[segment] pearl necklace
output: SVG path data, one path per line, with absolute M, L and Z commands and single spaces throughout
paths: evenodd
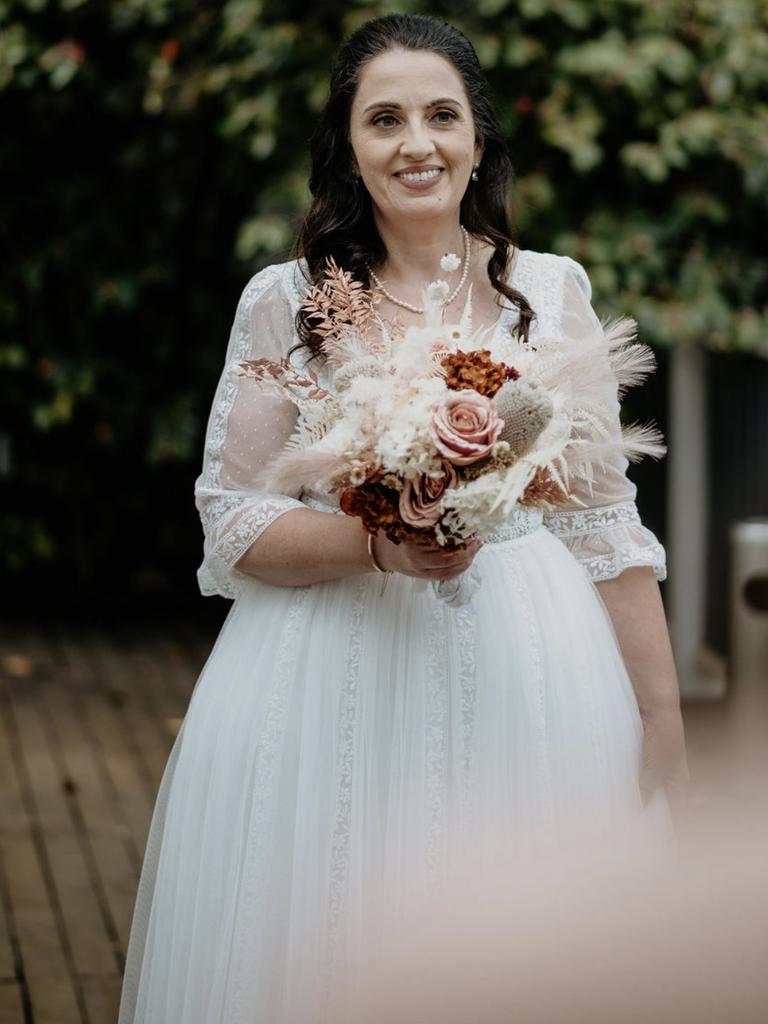
M 452 303 L 462 290 L 467 280 L 469 273 L 472 242 L 468 231 L 460 225 L 464 242 L 464 255 L 461 278 L 458 284 L 451 294 L 445 300 L 442 306 L 446 307 Z M 370 265 L 368 269 L 371 276 L 376 285 L 386 298 L 396 305 L 418 314 L 424 314 L 425 309 L 409 303 L 396 297 L 388 291 Z

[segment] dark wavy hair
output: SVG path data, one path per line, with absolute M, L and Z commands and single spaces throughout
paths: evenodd
M 311 139 L 311 169 L 309 185 L 313 200 L 296 241 L 296 256 L 306 261 L 306 276 L 311 284 L 321 283 L 328 256 L 369 287 L 369 266 L 380 266 L 387 253 L 374 221 L 370 196 L 361 180 L 353 172 L 353 153 L 350 141 L 350 112 L 362 68 L 369 60 L 390 49 L 431 51 L 447 59 L 463 79 L 483 151 L 477 182 L 469 183 L 460 207 L 460 221 L 472 235 L 493 246 L 487 274 L 494 289 L 519 309 L 519 319 L 513 332 L 525 342 L 534 314 L 526 298 L 507 284 L 505 278 L 514 244 L 507 204 L 507 191 L 514 171 L 490 99 L 488 85 L 471 42 L 457 29 L 432 16 L 392 14 L 364 22 L 343 44 L 331 74 L 330 95 Z M 320 355 L 320 340 L 307 316 L 300 310 L 297 316 L 299 347 Z

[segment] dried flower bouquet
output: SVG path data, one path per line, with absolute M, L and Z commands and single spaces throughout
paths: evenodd
M 577 481 L 590 490 L 596 469 L 617 450 L 631 460 L 664 454 L 661 436 L 653 426 L 634 425 L 615 430 L 615 412 L 605 400 L 642 381 L 656 367 L 652 350 L 635 342 L 636 324 L 626 317 L 589 336 L 576 339 L 538 339 L 535 346 L 507 339 L 515 365 L 493 358 L 486 331 L 472 331 L 471 290 L 459 324 L 443 323 L 447 282 L 437 280 L 424 291 L 424 326 L 404 328 L 397 322 L 386 323 L 377 313 L 379 297 L 330 260 L 322 284 L 311 289 L 304 303 L 322 340 L 322 352 L 333 377 L 332 390 L 322 387 L 312 370 L 299 370 L 289 361 L 254 360 L 240 364 L 240 371 L 297 405 L 298 424 L 284 451 L 269 466 L 260 485 L 275 493 L 309 487 L 337 495 L 343 512 L 360 517 L 368 532 L 384 532 L 395 544 L 408 537 L 454 547 L 495 533 L 508 521 L 514 506 L 544 507 L 580 503 L 573 493 Z

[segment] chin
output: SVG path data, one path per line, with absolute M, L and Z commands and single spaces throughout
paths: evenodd
M 407 203 L 400 203 L 395 206 L 391 206 L 385 211 L 388 217 L 392 219 L 401 218 L 411 220 L 427 220 L 454 212 L 458 215 L 461 200 L 451 196 L 443 196 L 415 197 Z

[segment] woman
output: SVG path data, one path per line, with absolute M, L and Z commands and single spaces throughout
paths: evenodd
M 204 466 L 195 490 L 206 536 L 200 590 L 236 599 L 191 700 L 158 797 L 136 908 L 120 1020 L 127 1023 L 325 1020 L 329 980 L 363 948 L 372 954 L 382 892 L 398 897 L 439 877 L 466 843 L 487 863 L 503 863 L 554 827 L 572 829 L 589 820 L 609 832 L 630 815 L 664 829 L 665 788 L 685 779 L 685 759 L 676 680 L 657 583 L 664 575 L 664 551 L 638 518 L 624 458 L 606 466 L 586 503 L 547 512 L 518 508 L 495 542 L 440 552 L 376 536 L 370 548 L 359 520 L 341 514 L 328 494 L 263 494 L 255 481 L 292 432 L 297 410 L 233 371 L 244 359 L 290 357 L 296 366 L 311 363 L 324 387 L 334 386 L 300 302 L 310 283 L 320 281 L 327 256 L 383 292 L 380 314 L 417 324 L 422 286 L 439 275 L 442 255 L 462 252 L 445 318 L 457 318 L 471 284 L 476 325 L 489 326 L 498 355 L 510 337 L 555 339 L 599 328 L 585 271 L 569 258 L 514 249 L 504 207 L 510 168 L 473 48 L 459 32 L 431 18 L 394 15 L 363 24 L 341 51 L 312 148 L 312 204 L 298 241 L 300 260 L 264 269 L 249 282 L 240 301 L 208 428 Z M 483 582 L 471 603 L 454 610 L 415 581 L 456 578 L 475 561 Z M 607 397 L 619 429 L 616 391 Z M 392 573 L 382 590 L 380 570 Z

